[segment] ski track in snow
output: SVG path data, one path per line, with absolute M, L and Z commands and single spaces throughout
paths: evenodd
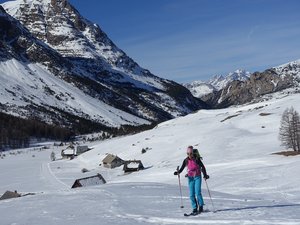
M 57 178 L 52 171 L 50 167 L 50 163 L 48 162 L 43 162 L 41 165 L 41 171 L 40 171 L 42 179 L 49 185 L 47 186 L 53 187 L 53 190 L 62 190 L 62 191 L 70 188 L 69 186 Z

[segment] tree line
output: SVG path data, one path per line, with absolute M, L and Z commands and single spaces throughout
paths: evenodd
M 148 125 L 133 126 L 131 125 L 125 125 L 118 127 L 109 127 L 99 123 L 82 118 L 76 118 L 75 122 L 70 124 L 70 127 L 66 127 L 55 125 L 50 125 L 46 123 L 36 120 L 32 119 L 24 119 L 0 112 L 0 151 L 19 148 L 24 148 L 29 147 L 32 139 L 36 139 L 38 141 L 45 139 L 48 140 L 59 141 L 63 142 L 70 141 L 77 135 L 78 135 L 96 132 L 104 132 L 105 134 L 102 139 L 112 138 L 113 137 L 131 134 L 143 131 L 149 129 L 153 128 L 156 124 L 155 123 Z
M 69 139 L 74 135 L 69 129 L 47 124 L 36 120 L 28 119 L 24 119 L 20 118 L 0 112 L 0 151 L 8 149 L 22 148 L 29 147 L 31 139 L 34 138 L 38 140 L 47 139 L 54 140 L 65 141 Z

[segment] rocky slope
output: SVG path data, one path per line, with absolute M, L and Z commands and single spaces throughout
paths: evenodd
M 233 105 L 243 104 L 257 99 L 263 95 L 283 90 L 288 88 L 295 87 L 294 91 L 298 91 L 300 74 L 300 60 L 294 62 L 288 63 L 280 66 L 265 70 L 264 72 L 256 72 L 252 74 L 247 80 L 242 81 L 238 80 L 229 83 L 223 88 L 201 98 L 212 106 L 216 108 L 220 108 L 227 107 Z
M 200 98 L 211 93 L 218 91 L 225 87 L 230 83 L 234 81 L 244 81 L 248 80 L 251 74 L 247 71 L 240 69 L 230 73 L 226 76 L 218 75 L 213 76 L 212 78 L 207 81 L 194 81 L 190 83 L 184 84 L 185 87 L 188 88 L 195 97 Z
M 1 102 L 1 111 L 30 118 L 33 114 L 36 118 L 49 122 L 67 125 L 81 119 L 97 122 L 109 126 L 119 126 L 123 124 L 135 125 L 146 124 L 165 120 L 188 113 L 207 106 L 203 101 L 193 97 L 187 89 L 177 83 L 157 77 L 141 67 L 116 46 L 98 26 L 82 17 L 78 11 L 66 0 L 17 0 L 2 4 L 4 8 L 11 16 L 1 9 L 0 34 L 0 78 L 5 82 L 1 88 L 1 95 L 5 96 Z M 18 74 L 17 78 L 13 78 L 12 72 Z M 24 86 L 20 83 L 26 81 Z

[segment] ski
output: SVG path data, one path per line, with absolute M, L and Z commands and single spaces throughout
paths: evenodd
M 202 213 L 212 212 L 209 210 L 204 210 L 200 213 L 196 213 L 198 214 L 192 213 L 184 213 L 185 218 L 186 217 L 191 216 L 196 216 L 201 214 Z M 214 212 L 215 212 L 215 211 L 214 210 Z
M 195 216 L 199 215 L 199 213 L 195 214 L 196 213 L 184 213 L 185 218 L 186 217 L 191 216 Z

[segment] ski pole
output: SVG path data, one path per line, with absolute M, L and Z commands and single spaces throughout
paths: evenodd
M 208 185 L 208 184 L 206 180 L 207 179 L 204 179 L 205 181 L 208 192 L 210 198 L 213 208 L 213 212 L 216 212 L 213 202 L 210 191 Z
M 179 169 L 179 165 L 177 168 L 177 171 L 178 175 L 177 173 L 178 177 L 180 192 L 181 200 L 181 204 L 180 208 L 184 208 L 183 204 L 182 191 L 180 178 L 180 174 L 178 173 Z

